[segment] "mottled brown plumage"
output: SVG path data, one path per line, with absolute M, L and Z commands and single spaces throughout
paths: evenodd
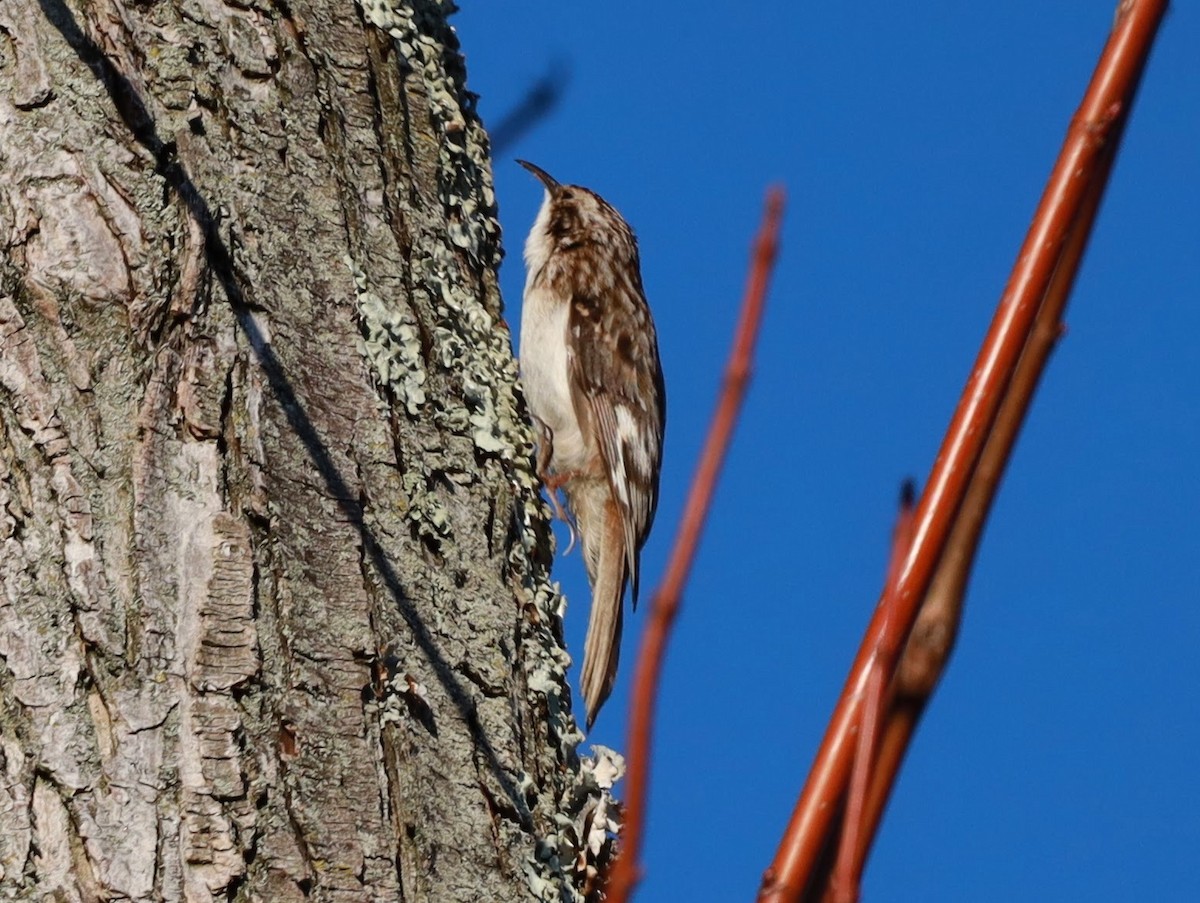
M 549 487 L 562 486 L 579 532 L 593 596 L 582 669 L 582 685 L 589 727 L 611 691 L 618 664 L 624 593 L 627 582 L 636 605 L 640 554 L 655 514 L 665 419 L 665 393 L 655 331 L 642 286 L 636 238 L 620 214 L 594 192 L 580 186 L 562 185 L 534 165 L 518 160 L 544 183 L 546 196 L 525 246 L 527 273 L 521 331 L 522 378 L 530 410 L 543 427 L 542 462 Z

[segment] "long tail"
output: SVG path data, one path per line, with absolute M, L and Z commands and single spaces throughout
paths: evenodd
M 587 725 L 590 729 L 600 709 L 612 690 L 618 666 L 623 617 L 622 599 L 628 576 L 624 533 L 620 514 L 606 480 L 577 481 L 568 491 L 568 499 L 577 521 L 592 592 L 592 602 L 581 673 L 581 683 L 587 714 Z

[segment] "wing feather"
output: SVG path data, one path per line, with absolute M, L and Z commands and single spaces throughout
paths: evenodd
M 592 422 L 606 470 L 610 488 L 621 512 L 627 568 L 633 602 L 637 602 L 640 550 L 650 529 L 656 509 L 665 417 L 665 393 L 654 328 L 640 285 L 619 279 L 613 291 L 626 293 L 624 298 L 597 299 L 577 290 L 572 298 L 568 327 L 568 361 L 577 415 Z

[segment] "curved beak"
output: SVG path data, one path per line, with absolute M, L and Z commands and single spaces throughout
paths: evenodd
M 539 167 L 527 161 L 518 159 L 515 161 L 530 172 L 542 182 L 548 192 L 552 194 L 560 187 L 560 183 Z

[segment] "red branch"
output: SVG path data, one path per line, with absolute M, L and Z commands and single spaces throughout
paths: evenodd
M 958 633 L 966 585 L 985 521 L 1041 373 L 1063 330 L 1062 316 L 1097 212 L 1103 187 L 1114 160 L 1117 141 L 1115 135 L 1109 146 L 1038 315 L 1033 332 L 1020 361 L 979 462 L 892 683 L 890 704 L 881 725 L 880 739 L 872 745 L 871 783 L 854 832 L 844 831 L 837 867 L 846 869 L 832 876 L 824 899 L 832 901 L 849 874 L 853 887 L 860 883 L 865 861 L 908 747 L 947 662 Z M 852 777 L 851 796 L 847 806 L 847 821 L 855 805 Z
M 855 903 L 858 899 L 864 860 L 867 844 L 865 840 L 872 828 L 867 807 L 879 734 L 887 716 L 886 698 L 889 675 L 883 670 L 882 657 L 877 654 L 868 683 L 862 722 L 855 754 L 838 852 L 830 882 L 831 900 L 835 903 Z M 902 490 L 899 509 L 893 531 L 884 594 L 885 617 L 892 617 L 895 589 L 905 557 L 911 544 L 914 513 L 914 488 L 911 481 L 906 481 Z
M 762 224 L 756 240 L 739 321 L 717 406 L 691 487 L 662 582 L 653 596 L 636 669 L 629 726 L 629 770 L 626 784 L 621 849 L 608 880 L 607 897 L 608 903 L 627 903 L 641 875 L 640 857 L 645 819 L 652 728 L 662 667 L 671 628 L 680 608 L 682 593 L 695 557 L 723 463 L 751 375 L 753 354 L 764 308 L 767 285 L 778 250 L 778 237 L 784 202 L 783 189 L 776 187 L 769 189 Z
M 805 894 L 844 797 L 855 751 L 855 735 L 873 665 L 894 674 L 897 659 L 912 628 L 1021 355 L 1032 334 L 1038 314 L 1079 221 L 1108 169 L 1106 163 L 1127 117 L 1140 75 L 1166 7 L 1166 0 L 1125 0 L 1081 105 L 1072 123 L 997 311 L 945 437 L 914 518 L 913 539 L 892 591 L 884 595 L 868 628 L 776 857 L 764 876 L 759 901 L 797 901 Z

